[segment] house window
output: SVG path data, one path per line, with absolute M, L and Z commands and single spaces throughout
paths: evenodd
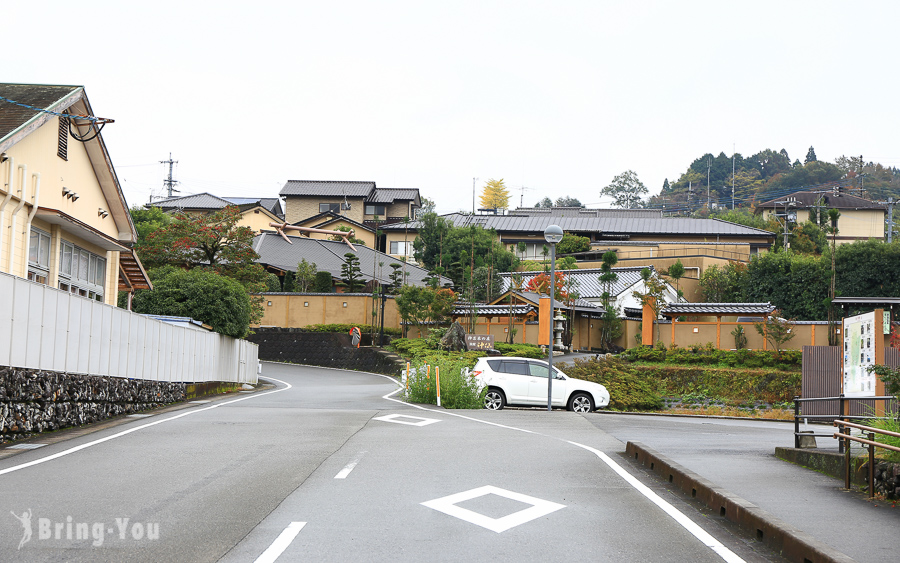
M 59 120 L 58 139 L 58 156 L 67 162 L 67 144 L 69 133 L 69 118 L 60 116 Z
M 365 215 L 378 215 L 382 217 L 386 215 L 386 206 L 382 205 L 366 204 L 364 212 Z
M 63 241 L 61 245 L 60 256 L 59 289 L 101 301 L 105 293 L 106 259 L 103 257 Z
M 319 213 L 327 212 L 331 211 L 339 214 L 341 205 L 338 203 L 319 203 Z
M 405 241 L 392 241 L 390 244 L 390 250 L 389 254 L 395 255 L 410 256 L 409 251 L 412 250 L 412 246 L 411 242 Z
M 28 262 L 28 279 L 40 283 L 47 284 L 49 279 L 50 234 L 37 229 L 32 228 L 30 236 Z

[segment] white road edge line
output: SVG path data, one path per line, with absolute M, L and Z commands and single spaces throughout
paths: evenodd
M 0 476 L 50 461 L 129 434 L 134 432 L 167 422 L 209 410 L 247 400 L 256 398 L 290 389 L 292 385 L 277 379 L 269 377 L 268 379 L 284 384 L 286 387 L 254 395 L 246 396 L 228 401 L 217 403 L 207 407 L 195 409 L 167 418 L 148 423 L 99 439 L 29 462 L 0 470 Z
M 275 540 L 255 561 L 255 563 L 274 563 L 278 558 L 287 548 L 306 524 L 306 522 L 292 522 L 289 526 L 283 530 L 279 536 Z
M 744 563 L 743 559 L 730 550 L 673 506 L 643 484 L 603 452 L 579 443 L 568 441 L 568 443 L 594 453 L 615 472 L 639 492 L 665 512 L 690 533 L 729 563 Z
M 360 452 L 355 459 L 354 459 L 343 468 L 333 479 L 345 479 L 352 471 L 359 462 L 363 455 L 367 452 Z
M 604 453 L 591 447 L 574 442 L 564 440 L 565 442 L 589 451 L 598 457 L 629 484 L 664 511 L 691 534 L 729 563 L 746 563 L 743 559 L 729 549 L 673 506 L 644 485 Z M 446 411 L 433 409 L 407 403 L 391 397 L 404 389 L 401 385 L 397 390 L 383 396 L 384 399 L 429 412 L 439 413 L 497 427 L 558 439 L 554 437 L 536 432 L 514 427 L 490 422 Z M 394 379 L 387 376 L 381 377 L 387 377 L 396 383 Z

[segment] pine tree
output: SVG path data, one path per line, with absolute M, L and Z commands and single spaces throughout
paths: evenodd
M 813 146 L 810 146 L 810 147 L 804 161 L 804 164 L 807 164 L 811 162 L 817 161 L 817 159 Z
M 344 262 L 341 268 L 341 280 L 339 285 L 344 288 L 346 293 L 354 293 L 364 285 L 362 280 L 361 269 L 359 266 L 359 258 L 351 252 L 347 252 L 344 256 Z
M 293 271 L 289 271 L 285 273 L 283 284 L 283 291 L 288 293 L 296 291 L 295 286 L 294 280 L 295 276 Z

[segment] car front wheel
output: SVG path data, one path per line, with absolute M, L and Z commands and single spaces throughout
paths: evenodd
M 506 403 L 505 396 L 502 390 L 491 388 L 487 392 L 484 399 L 484 408 L 491 410 L 502 410 Z
M 585 393 L 575 393 L 570 399 L 568 407 L 569 410 L 580 413 L 588 413 L 594 411 L 594 403 L 592 397 Z

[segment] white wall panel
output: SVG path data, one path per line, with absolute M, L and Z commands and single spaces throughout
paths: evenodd
M 23 279 L 18 278 L 14 280 L 15 287 L 14 292 L 11 341 L 10 360 L 10 365 L 17 367 L 25 367 L 28 323 L 28 316 L 30 312 L 30 292 L 32 284 Z
M 113 307 L 111 314 L 111 319 L 110 340 L 109 345 L 110 351 L 108 359 L 109 365 L 109 374 L 112 376 L 121 377 L 122 373 L 120 369 L 120 358 L 123 339 L 122 338 L 122 322 L 124 310 Z
M 258 346 L 249 342 L 163 323 L 53 288 L 4 274 L 0 274 L 0 364 L 63 372 L 194 383 L 208 381 L 257 382 Z
M 137 379 L 145 379 L 143 370 L 146 341 L 145 337 L 147 326 L 143 318 L 134 318 L 132 325 L 132 330 L 129 341 L 129 355 L 134 358 L 134 362 L 128 376 Z
M 94 338 L 93 347 L 100 349 L 97 373 L 104 375 L 111 375 L 110 368 L 110 360 L 112 340 L 112 320 L 114 308 L 108 305 L 104 305 L 99 309 L 101 321 L 101 329 L 99 338 Z
M 51 369 L 55 362 L 55 357 L 56 340 L 60 330 L 56 323 L 56 319 L 58 303 L 60 292 L 47 288 L 47 290 L 42 292 L 42 308 L 40 320 L 41 328 L 39 337 L 40 341 L 40 356 L 37 364 L 43 369 Z
M 43 298 L 44 295 L 43 286 L 28 284 L 32 286 L 29 289 L 30 295 L 27 303 L 28 309 L 26 320 L 27 329 L 26 330 L 25 356 L 24 363 L 20 366 L 38 370 L 40 364 L 41 339 L 42 333 L 41 327 L 43 316 L 44 307 Z
M 76 372 L 79 358 L 79 348 L 80 334 L 82 319 L 81 299 L 74 297 L 68 302 L 69 308 L 67 330 L 65 372 Z
M 55 324 L 53 328 L 56 333 L 54 344 L 52 364 L 47 369 L 62 372 L 66 372 L 69 334 L 71 302 L 73 298 L 70 294 L 61 291 L 56 293 L 57 304 L 56 305 L 54 322 Z
M 84 297 L 76 297 L 73 301 L 80 310 L 80 320 L 78 332 L 77 331 L 79 352 L 76 367 L 69 370 L 80 374 L 89 374 L 91 350 L 91 336 L 94 322 L 93 317 L 94 309 L 92 306 L 94 302 Z
M 16 300 L 14 292 L 14 277 L 0 274 L 0 365 L 10 365 L 10 354 L 12 335 L 13 304 Z

